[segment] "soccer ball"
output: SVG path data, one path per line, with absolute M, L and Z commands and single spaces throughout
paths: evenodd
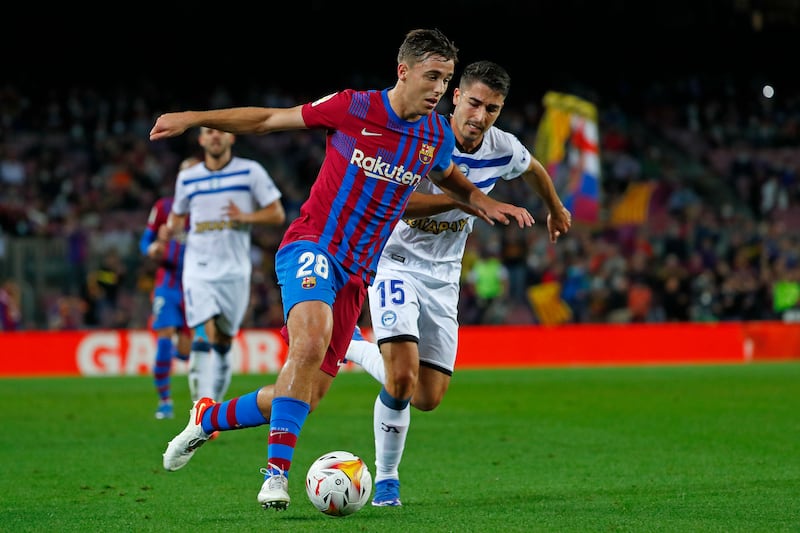
M 359 457 L 347 451 L 333 451 L 320 456 L 310 467 L 306 476 L 306 492 L 311 503 L 320 511 L 325 514 L 338 517 L 350 515 L 361 509 L 370 498 L 372 487 L 372 476 L 365 462 Z

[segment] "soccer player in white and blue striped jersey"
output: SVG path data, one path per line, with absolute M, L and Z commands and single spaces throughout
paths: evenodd
M 368 290 L 372 327 L 378 345 L 364 341 L 357 329 L 345 358 L 361 365 L 383 385 L 374 406 L 374 429 L 376 452 L 375 491 L 372 504 L 376 506 L 401 506 L 399 469 L 410 421 L 410 405 L 424 411 L 434 410 L 444 398 L 455 365 L 458 336 L 457 312 L 460 286 L 461 260 L 476 217 L 458 208 L 459 204 L 429 180 L 423 180 L 410 200 L 405 218 L 396 226 L 381 255 L 374 284 Z M 510 78 L 506 70 L 491 61 L 478 61 L 465 67 L 453 97 L 454 108 L 449 121 L 456 139 L 453 160 L 472 183 L 488 194 L 499 180 L 510 180 L 521 176 L 543 200 L 548 209 L 547 226 L 552 243 L 570 228 L 571 216 L 560 200 L 548 173 L 516 136 L 494 126 L 510 89 Z
M 198 141 L 204 152 L 203 161 L 179 171 L 177 178 L 174 199 L 167 226 L 173 232 L 183 231 L 188 219 L 182 278 L 186 323 L 196 331 L 189 362 L 188 379 L 193 402 L 205 396 L 220 402 L 224 397 L 231 382 L 232 368 L 229 354 L 233 339 L 239 331 L 249 302 L 252 265 L 250 254 L 252 224 L 278 225 L 284 224 L 285 215 L 280 192 L 266 169 L 257 161 L 232 155 L 235 138 L 233 134 L 202 126 L 199 131 Z

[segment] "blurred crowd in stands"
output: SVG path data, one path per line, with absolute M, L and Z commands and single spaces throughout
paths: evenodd
M 464 259 L 460 323 L 517 324 L 767 320 L 796 317 L 800 269 L 800 105 L 800 93 L 777 92 L 770 100 L 752 83 L 697 76 L 599 92 L 577 87 L 598 106 L 602 169 L 601 214 L 597 223 L 579 223 L 555 245 L 548 242 L 543 208 L 522 180 L 498 183 L 493 196 L 530 207 L 538 223 L 530 230 L 477 223 Z M 180 160 L 198 152 L 192 135 L 152 144 L 147 137 L 156 116 L 165 110 L 243 105 L 293 105 L 320 96 L 315 94 L 289 96 L 274 90 L 212 88 L 207 95 L 191 100 L 146 83 L 100 90 L 77 85 L 65 88 L 0 85 L 0 331 L 35 329 L 147 328 L 154 264 L 139 254 L 137 244 L 152 203 L 160 196 L 171 195 Z M 283 192 L 288 221 L 296 216 L 322 160 L 325 139 L 316 131 L 238 138 L 233 152 L 261 160 Z M 272 258 L 282 235 L 279 231 L 260 229 L 254 231 L 254 273 L 250 307 L 244 327 L 280 327 L 283 318 Z M 515 133 L 533 150 L 542 107 L 539 96 L 529 101 L 513 91 L 497 125 Z M 615 224 L 609 215 L 633 184 L 653 185 L 645 219 L 635 223 Z M 536 288 L 555 282 L 556 299 L 537 308 L 532 295 Z

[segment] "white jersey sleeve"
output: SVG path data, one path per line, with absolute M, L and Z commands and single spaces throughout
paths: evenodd
M 461 270 L 461 263 L 468 235 L 472 230 L 475 216 L 456 209 L 435 216 L 401 220 L 394 229 L 382 253 L 378 268 L 399 268 L 403 270 L 412 270 L 443 281 L 458 282 Z M 487 194 L 492 190 L 499 179 L 508 180 L 518 177 L 529 168 L 532 156 L 528 149 L 511 133 L 492 127 L 486 132 L 482 145 L 473 153 L 464 153 L 456 148 L 453 153 L 453 161 L 474 184 Z M 428 179 L 424 179 L 417 188 L 418 192 L 432 194 L 445 194 Z
M 255 210 L 263 208 L 280 199 L 282 195 L 269 174 L 265 168 L 258 163 L 254 162 L 252 169 L 252 194 L 256 204 Z
M 189 211 L 189 201 L 187 193 L 187 189 L 183 182 L 186 175 L 187 169 L 179 171 L 176 181 L 175 190 L 173 201 L 172 212 L 179 216 L 187 215 Z

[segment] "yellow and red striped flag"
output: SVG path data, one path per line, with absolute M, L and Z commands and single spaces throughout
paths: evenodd
M 571 212 L 574 220 L 592 223 L 599 221 L 600 177 L 599 136 L 597 118 L 597 110 L 595 105 L 574 95 L 550 91 L 545 94 L 543 101 L 545 109 L 537 131 L 535 146 L 535 155 L 548 171 L 564 204 Z

